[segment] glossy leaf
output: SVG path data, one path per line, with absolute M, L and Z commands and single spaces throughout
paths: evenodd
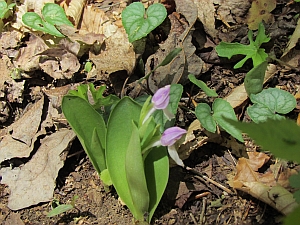
M 144 164 L 141 147 L 140 140 L 139 131 L 133 121 L 132 124 L 132 131 L 126 153 L 125 162 L 125 167 L 126 177 L 131 197 L 133 206 L 135 209 L 136 214 L 133 214 L 135 218 L 140 221 L 144 221 L 144 214 L 148 212 L 149 202 L 149 195 L 147 185 L 144 168 Z M 122 196 L 121 197 L 122 200 Z
M 153 148 L 147 156 L 145 160 L 145 173 L 147 182 L 148 190 L 150 197 L 148 221 L 150 223 L 152 217 L 161 199 L 167 185 L 169 173 L 169 161 L 167 152 L 166 147 L 159 147 Z
M 275 113 L 286 114 L 293 110 L 296 106 L 296 100 L 293 95 L 286 91 L 275 88 L 268 88 L 259 93 L 255 95 L 251 95 L 250 98 L 254 104 L 247 108 L 247 112 L 251 119 L 256 123 L 264 121 L 269 118 L 272 119 L 276 119 L 285 118 Z
M 132 200 L 131 195 L 127 181 L 126 175 L 125 164 L 126 152 L 129 145 L 130 140 L 133 130 L 132 125 L 132 121 L 137 124 L 138 123 L 141 109 L 141 106 L 128 97 L 124 97 L 124 98 L 120 100 L 112 111 L 109 118 L 107 127 L 106 150 L 106 157 L 107 167 L 113 184 L 118 194 L 122 200 L 127 206 L 129 208 L 133 215 L 138 215 Z
M 206 103 L 199 103 L 196 108 L 195 111 L 196 116 L 197 118 L 200 122 L 203 127 L 207 130 L 213 133 L 217 132 L 216 131 L 216 123 L 213 117 L 212 116 L 212 111 L 210 106 Z
M 106 127 L 103 119 L 101 115 L 85 100 L 77 96 L 67 95 L 63 97 L 62 104 L 62 109 L 64 114 L 70 125 L 76 134 L 93 165 L 99 174 L 102 170 L 106 169 L 105 160 L 105 147 Z
M 210 97 L 216 97 L 219 95 L 214 91 L 216 90 L 211 89 L 202 81 L 197 79 L 194 75 L 190 74 L 188 76 L 189 80 L 205 92 L 206 95 Z
M 125 8 L 122 13 L 122 22 L 127 34 L 128 34 L 129 42 L 133 42 L 146 36 L 164 21 L 167 15 L 167 12 L 163 4 L 157 3 L 150 5 L 146 12 L 146 19 L 145 16 L 145 9 L 143 4 L 139 2 L 134 2 Z

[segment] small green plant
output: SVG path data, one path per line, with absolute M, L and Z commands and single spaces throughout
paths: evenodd
M 11 11 L 14 7 L 17 4 L 13 3 L 12 3 L 8 5 L 7 5 L 6 1 L 2 0 L 1 2 L 0 0 L 0 19 L 4 19 L 8 17 L 9 16 L 10 16 Z
M 235 55 L 245 55 L 246 57 L 239 62 L 234 66 L 234 69 L 241 68 L 247 60 L 251 58 L 253 62 L 253 67 L 256 67 L 267 59 L 268 55 L 263 48 L 260 48 L 261 45 L 270 41 L 270 37 L 269 37 L 265 34 L 265 30 L 264 25 L 260 22 L 257 35 L 255 41 L 253 39 L 253 31 L 251 30 L 248 31 L 248 36 L 250 43 L 249 45 L 245 45 L 238 43 L 231 43 L 221 42 L 216 48 L 216 50 L 219 56 L 224 57 L 230 58 Z
M 177 109 L 179 100 L 182 93 L 182 89 L 181 85 L 168 85 L 158 90 L 152 98 L 150 95 L 142 105 L 128 97 L 120 99 L 112 95 L 103 98 L 104 86 L 96 90 L 92 84 L 79 86 L 78 91 L 70 91 L 68 95 L 64 96 L 62 103 L 62 110 L 70 125 L 77 135 L 82 145 L 103 182 L 107 185 L 113 184 L 119 196 L 131 211 L 135 219 L 141 223 L 150 221 L 167 185 L 169 170 L 168 154 L 179 166 L 185 166 L 176 151 L 175 143 L 186 131 L 178 127 L 171 127 L 164 129 L 162 135 L 160 127 L 165 127 L 166 123 L 165 119 L 159 117 L 166 117 L 168 121 L 175 117 L 172 111 Z M 108 114 L 108 120 L 104 117 Z M 158 111 L 163 113 L 154 114 Z
M 212 109 L 207 103 L 199 103 L 196 107 L 195 112 L 196 118 L 200 121 L 202 126 L 207 130 L 215 134 L 218 125 L 235 138 L 242 142 L 244 141 L 241 132 L 229 123 L 222 118 L 224 117 L 229 118 L 237 121 L 235 113 L 231 105 L 225 100 L 218 98 L 213 101 Z M 195 78 L 195 76 L 190 74 L 189 77 L 190 81 L 192 82 L 200 88 L 209 96 L 214 97 L 218 97 L 217 93 L 213 90 L 208 88 L 206 84 L 202 81 Z
M 247 108 L 247 112 L 250 118 L 256 123 L 264 122 L 268 119 L 284 119 L 285 117 L 279 114 L 286 114 L 293 110 L 296 106 L 296 100 L 293 95 L 286 91 L 275 88 L 269 88 L 264 90 L 257 94 L 250 94 L 250 98 L 253 104 Z
M 64 37 L 64 35 L 59 32 L 55 26 L 64 25 L 73 26 L 73 24 L 68 20 L 64 11 L 63 8 L 56 4 L 52 3 L 46 3 L 42 10 L 42 14 L 43 18 L 40 17 L 37 13 L 33 12 L 27 12 L 23 15 L 22 20 L 24 24 L 33 29 L 47 33 L 57 37 Z
M 150 5 L 145 14 L 145 9 L 143 4 L 139 2 L 134 2 L 125 8 L 122 13 L 122 23 L 128 35 L 129 41 L 131 43 L 142 38 L 146 36 L 153 30 L 161 24 L 165 19 L 167 15 L 167 11 L 163 5 L 159 3 L 157 3 Z
M 52 201 L 52 205 L 53 209 L 47 214 L 47 217 L 51 217 L 61 214 L 70 210 L 74 208 L 75 208 L 75 202 L 78 198 L 78 196 L 77 195 L 73 196 L 73 197 L 70 203 L 71 204 L 60 204 L 58 200 L 54 200 Z

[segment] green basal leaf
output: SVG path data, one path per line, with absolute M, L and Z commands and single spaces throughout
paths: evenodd
M 213 133 L 217 132 L 216 131 L 216 123 L 213 117 L 212 116 L 212 111 L 210 107 L 207 103 L 199 103 L 196 108 L 195 111 L 196 116 L 197 118 L 200 122 L 203 127 L 207 130 Z
M 54 26 L 55 25 L 68 25 L 73 27 L 73 25 L 67 18 L 64 9 L 57 4 L 50 3 L 46 3 L 43 8 L 42 10 L 42 14 L 45 21 Z
M 125 169 L 127 181 L 132 201 L 135 211 L 134 218 L 140 221 L 144 221 L 144 214 L 148 212 L 149 204 L 149 200 L 150 202 L 145 173 L 144 168 L 144 164 L 140 142 L 139 130 L 132 121 L 132 131 L 126 153 L 125 162 Z M 122 195 L 121 198 L 122 200 Z
M 8 14 L 9 10 L 14 9 L 12 8 L 16 5 L 15 3 L 11 3 L 11 4 L 7 6 L 7 3 L 4 1 L 0 1 L 0 19 L 3 19 L 9 17 L 10 13 L 9 12 Z
M 244 82 L 245 89 L 249 97 L 252 94 L 256 94 L 262 91 L 263 89 L 263 85 L 265 74 L 267 67 L 268 63 L 266 61 L 253 68 L 246 74 Z
M 46 30 L 43 25 L 43 21 L 41 17 L 37 14 L 33 12 L 26 12 L 22 17 L 22 22 L 26 25 L 36 30 L 37 30 L 41 31 L 46 32 Z
M 146 14 L 146 19 L 145 16 L 145 9 L 143 4 L 139 2 L 134 2 L 125 8 L 122 13 L 122 22 L 127 34 L 128 34 L 129 42 L 133 42 L 146 36 L 164 21 L 167 15 L 167 11 L 163 5 L 159 3 L 156 3 L 148 7 Z
M 181 98 L 183 90 L 183 86 L 179 84 L 172 84 L 170 90 L 170 99 L 168 107 L 168 110 L 174 114 L 175 115 L 176 115 L 179 102 Z M 153 113 L 153 116 L 156 123 L 160 125 L 160 131 L 162 132 L 167 128 L 173 126 L 175 121 L 174 120 L 168 121 L 162 110 L 158 110 Z
M 101 115 L 85 100 L 77 96 L 67 95 L 63 97 L 62 104 L 62 110 L 64 114 L 70 125 L 76 134 L 82 145 L 85 150 L 98 174 L 106 168 L 105 161 L 105 151 L 106 127 L 103 119 Z
M 294 225 L 298 223 L 299 221 L 300 210 L 300 206 L 298 206 L 293 212 L 287 215 L 284 219 L 283 225 Z
M 300 202 L 300 173 L 296 174 L 295 174 L 291 176 L 290 176 L 289 180 L 290 186 L 296 189 L 298 190 L 293 193 L 294 197 L 299 204 Z
M 272 120 L 268 119 L 267 121 L 258 123 L 244 123 L 236 121 L 225 119 L 226 120 L 238 129 L 246 133 L 254 140 L 256 144 L 260 145 L 265 150 L 270 151 L 277 157 L 284 159 L 293 161 L 300 162 L 300 138 L 300 127 L 293 121 L 288 119 L 282 120 Z
M 213 112 L 213 117 L 220 127 L 224 129 L 224 130 L 235 138 L 242 142 L 244 142 L 241 132 L 232 125 L 225 120 L 224 121 L 224 117 L 237 121 L 237 119 L 234 111 L 230 103 L 223 99 L 215 99 L 215 100 L 212 107 L 214 114 Z
M 145 174 L 147 182 L 148 190 L 150 197 L 148 221 L 150 223 L 153 215 L 159 203 L 166 188 L 168 180 L 169 174 L 169 162 L 168 155 L 166 147 L 160 146 L 162 147 L 157 147 L 152 149 L 147 156 L 144 163 L 145 167 Z
M 264 121 L 268 118 L 277 119 L 281 118 L 280 116 L 275 114 L 276 113 L 282 114 L 286 114 L 293 110 L 296 106 L 296 100 L 293 95 L 286 91 L 275 88 L 268 88 L 259 93 L 255 95 L 251 94 L 250 99 L 255 104 L 247 108 L 247 112 L 251 119 L 256 123 Z
M 101 179 L 105 185 L 110 186 L 112 185 L 112 183 L 108 169 L 105 169 L 101 171 L 100 176 Z
M 250 43 L 249 45 L 245 45 L 238 43 L 231 43 L 221 42 L 216 48 L 218 55 L 222 57 L 226 57 L 230 59 L 233 55 L 245 55 L 246 57 L 239 62 L 234 66 L 235 69 L 240 68 L 241 68 L 246 61 L 251 58 L 252 58 L 254 68 L 255 67 L 267 60 L 268 55 L 266 54 L 264 49 L 260 48 L 261 44 L 267 42 L 271 39 L 265 34 L 265 30 L 263 24 L 261 23 L 258 30 L 258 34 L 255 41 L 253 41 L 253 32 L 249 29 L 248 36 Z
M 208 88 L 208 87 L 203 81 L 196 79 L 196 77 L 194 75 L 190 74 L 188 76 L 189 80 L 205 92 L 206 95 L 210 97 L 217 97 L 218 95 L 215 91 L 215 90 Z
M 109 118 L 107 127 L 106 148 L 106 161 L 108 170 L 113 184 L 118 194 L 122 200 L 127 206 L 134 216 L 138 214 L 132 200 L 126 176 L 125 164 L 126 154 L 127 149 L 129 145 L 131 136 L 133 131 L 132 125 L 132 121 L 138 125 L 141 110 L 141 106 L 128 97 L 123 97 L 116 105 L 112 111 Z
M 74 208 L 75 207 L 71 204 L 62 204 L 58 206 L 50 211 L 47 215 L 47 217 L 51 217 L 61 214 Z

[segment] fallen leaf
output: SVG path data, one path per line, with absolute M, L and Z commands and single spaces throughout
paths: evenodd
M 110 74 L 119 71 L 126 71 L 127 75 L 131 75 L 132 72 L 136 65 L 136 61 L 135 52 L 133 46 L 129 43 L 127 35 L 123 28 L 119 28 L 114 34 L 105 40 L 104 48 L 102 49 L 100 54 L 97 55 L 91 52 L 90 52 L 89 56 L 90 60 L 94 63 L 96 68 L 97 80 L 108 80 Z
M 42 51 L 44 51 L 49 48 L 45 43 L 43 39 L 39 37 L 34 35 L 30 35 L 29 39 L 30 40 L 26 42 L 26 47 L 22 47 L 19 51 L 18 55 L 13 62 L 15 67 L 20 69 L 24 71 L 32 71 L 40 69 L 39 62 L 41 56 L 37 54 L 44 52 Z
M 289 51 L 295 47 L 298 42 L 298 41 L 300 37 L 300 19 L 298 19 L 296 28 L 295 29 L 288 43 L 287 47 L 284 52 L 282 56 L 281 57 L 281 58 L 285 56 Z
M 249 29 L 254 30 L 258 29 L 259 23 L 261 23 L 263 21 L 268 24 L 272 23 L 274 21 L 274 17 L 271 13 L 276 7 L 276 0 L 256 0 L 254 1 L 253 1 L 247 17 L 247 22 Z
M 78 71 L 80 67 L 80 64 L 76 55 L 73 54 L 65 49 L 57 48 L 51 48 L 40 53 L 38 54 L 43 55 L 40 60 L 39 65 L 43 71 L 55 79 L 65 79 L 65 78 L 69 79 L 73 77 L 74 73 Z
M 78 24 L 80 20 L 82 13 L 84 7 L 86 3 L 86 0 L 72 0 L 69 5 L 67 9 L 65 11 L 66 15 L 70 18 L 67 18 L 77 27 Z
M 193 0 L 198 9 L 198 18 L 203 24 L 205 30 L 212 38 L 216 38 L 217 31 L 215 28 L 215 13 L 214 0 Z
M 65 162 L 60 156 L 63 151 L 67 151 L 69 144 L 73 141 L 76 136 L 72 130 L 60 130 L 41 140 L 41 145 L 33 156 L 30 161 L 20 168 L 1 168 L 0 171 L 2 178 L 1 183 L 9 185 L 10 193 L 8 201 L 8 207 L 13 210 L 18 210 L 43 202 L 49 201 L 52 199 L 55 186 L 55 182 L 58 172 Z M 43 191 L 36 191 L 41 190 Z

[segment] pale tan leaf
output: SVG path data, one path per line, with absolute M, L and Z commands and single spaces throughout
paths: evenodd
M 283 54 L 281 57 L 284 57 L 289 51 L 295 47 L 298 42 L 298 41 L 300 37 L 300 18 L 298 18 L 297 25 L 288 43 L 288 45 Z
M 13 210 L 17 210 L 31 206 L 42 202 L 49 201 L 52 199 L 55 186 L 55 182 L 58 172 L 65 162 L 60 156 L 63 151 L 67 151 L 69 144 L 73 141 L 76 136 L 74 132 L 70 130 L 60 130 L 41 140 L 41 145 L 30 161 L 20 168 L 2 168 L 0 171 L 2 178 L 1 183 L 8 185 L 11 192 L 8 201 L 8 207 Z M 43 191 L 36 191 L 41 190 Z
M 69 7 L 65 10 L 66 14 L 75 27 L 77 27 L 81 17 L 83 9 L 86 3 L 86 0 L 71 0 L 69 4 Z

